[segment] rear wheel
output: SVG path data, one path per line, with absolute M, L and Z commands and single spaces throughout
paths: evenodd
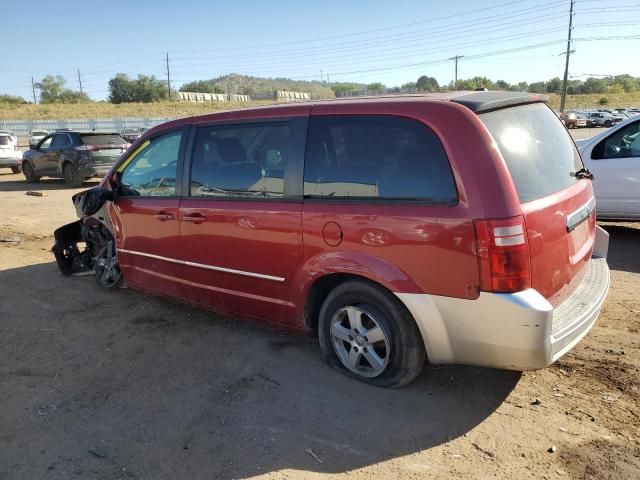
M 14 166 L 16 167 L 11 167 L 11 168 L 13 174 L 18 174 L 22 172 L 22 168 L 19 166 Z
M 574 129 L 576 125 L 573 123 L 568 123 L 567 128 L 570 129 Z
M 36 175 L 34 170 L 30 163 L 28 162 L 24 162 L 22 166 L 22 170 L 26 180 L 29 183 L 35 183 L 39 181 L 41 177 Z
M 63 176 L 66 184 L 72 187 L 80 187 L 84 180 L 80 175 L 76 167 L 71 163 L 66 163 L 63 168 Z
M 320 345 L 324 359 L 331 365 L 346 374 L 367 383 L 383 387 L 400 387 L 409 383 L 419 374 L 424 363 L 425 348 L 417 326 L 411 316 L 398 299 L 385 290 L 370 283 L 362 281 L 348 281 L 335 288 L 327 297 L 320 311 L 318 331 Z
M 612 126 L 612 122 L 610 120 L 606 120 L 604 123 L 604 125 L 606 128 L 610 128 Z

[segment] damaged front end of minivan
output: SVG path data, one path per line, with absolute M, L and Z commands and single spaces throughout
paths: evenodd
M 61 273 L 66 276 L 73 275 L 94 275 L 99 285 L 106 290 L 112 288 L 120 283 L 122 276 L 116 256 L 114 229 L 107 211 L 108 203 L 115 200 L 116 193 L 101 187 L 95 187 L 88 190 L 75 194 L 72 198 L 79 220 L 65 225 L 54 231 L 55 245 L 51 248 Z

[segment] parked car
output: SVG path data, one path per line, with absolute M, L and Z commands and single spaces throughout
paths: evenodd
M 126 139 L 130 143 L 132 143 L 144 133 L 149 128 L 145 127 L 138 127 L 134 128 L 126 128 L 122 130 L 121 136 Z
M 21 165 L 23 153 L 20 151 L 16 137 L 12 135 L 12 132 L 5 131 L 0 133 L 0 168 L 10 168 L 14 174 L 21 172 Z
M 120 159 L 98 187 L 73 197 L 83 220 L 58 228 L 54 250 L 61 271 L 66 274 L 93 269 L 99 284 L 108 289 L 124 279 L 130 287 L 316 334 L 324 357 L 333 366 L 358 379 L 378 386 L 395 387 L 409 383 L 421 370 L 425 357 L 433 364 L 457 363 L 521 370 L 543 368 L 569 351 L 593 326 L 608 291 L 607 233 L 595 224 L 593 185 L 568 132 L 544 102 L 547 97 L 514 92 L 453 92 L 439 95 L 341 100 L 240 110 L 170 121 L 149 131 Z
M 614 116 L 607 112 L 589 112 L 587 117 L 594 121 L 596 126 L 599 126 L 608 128 L 622 121 L 622 117 Z
M 563 122 L 568 129 L 572 129 L 582 127 L 586 127 L 587 123 L 585 118 L 575 112 L 565 112 L 560 117 Z
M 63 178 L 69 186 L 78 187 L 87 179 L 91 177 L 104 175 L 121 155 L 129 146 L 128 142 L 116 133 L 79 132 L 73 131 L 61 131 L 46 136 L 33 148 L 25 152 L 22 163 L 22 169 L 28 183 L 38 182 L 42 176 Z
M 627 220 L 640 221 L 640 189 L 637 182 L 640 177 L 640 117 L 634 116 L 616 126 L 589 139 L 576 141 L 586 167 L 592 172 L 595 178 L 594 187 L 597 204 L 597 218 L 604 220 Z
M 50 133 L 46 130 L 33 130 L 30 132 L 29 139 L 29 146 L 30 148 L 34 148 L 43 138 L 49 134 Z

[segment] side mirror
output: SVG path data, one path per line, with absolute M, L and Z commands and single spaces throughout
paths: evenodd
M 121 173 L 117 171 L 114 171 L 109 174 L 108 182 L 113 192 L 119 192 L 121 185 Z

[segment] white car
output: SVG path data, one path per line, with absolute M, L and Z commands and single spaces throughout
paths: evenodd
M 604 220 L 627 220 L 640 221 L 640 116 L 635 116 L 591 138 L 575 141 L 586 167 L 594 175 L 594 187 L 597 204 L 597 218 Z
M 29 144 L 30 148 L 34 148 L 41 140 L 49 134 L 50 133 L 46 130 L 32 130 L 29 136 Z
M 22 172 L 22 151 L 19 150 L 17 139 L 12 133 L 6 132 L 0 132 L 0 168 L 6 167 L 10 168 L 14 174 Z

